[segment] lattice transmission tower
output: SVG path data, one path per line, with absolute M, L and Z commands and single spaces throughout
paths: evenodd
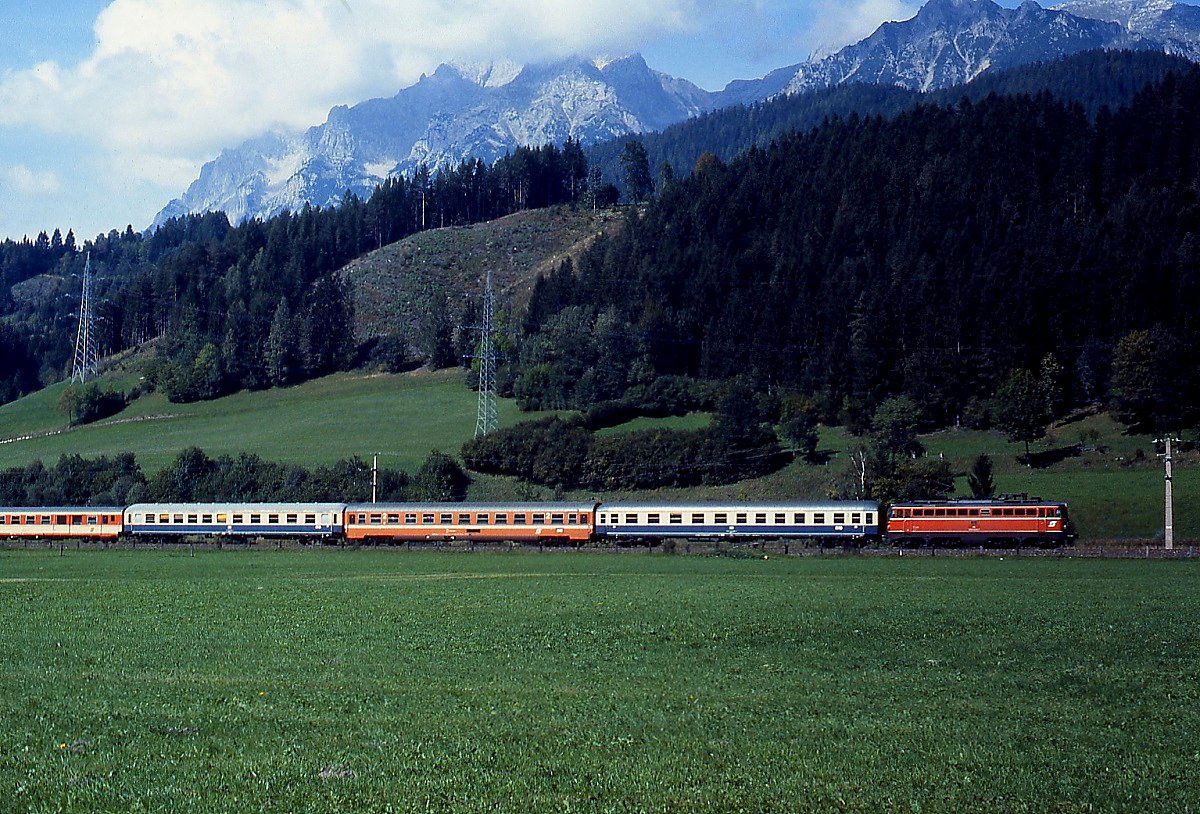
M 93 279 L 91 269 L 89 252 L 86 259 L 82 282 L 82 290 L 77 335 L 75 346 L 71 380 L 83 383 L 97 375 L 99 362 L 92 294 Z
M 477 421 L 475 431 L 476 439 L 493 431 L 498 427 L 498 419 L 496 403 L 496 351 L 494 339 L 494 314 L 495 308 L 490 269 L 487 274 L 483 302 L 483 316 L 478 354 L 479 366 L 478 398 Z

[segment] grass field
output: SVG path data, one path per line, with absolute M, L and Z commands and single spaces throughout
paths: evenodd
M 67 551 L 43 551 L 0 551 L 0 665 L 0 809 L 6 812 L 189 811 L 686 812 L 1001 811 L 1194 812 L 1200 810 L 1200 654 L 1193 625 L 1200 610 L 1200 566 L 1196 562 L 819 558 L 770 560 L 591 554 L 408 554 L 367 551 Z

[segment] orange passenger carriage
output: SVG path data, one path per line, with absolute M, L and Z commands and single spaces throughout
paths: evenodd
M 0 507 L 0 538 L 15 539 L 43 539 L 116 540 L 123 532 L 123 509 L 119 507 Z
M 899 503 L 891 507 L 887 526 L 888 540 L 895 545 L 944 544 L 1068 545 L 1073 541 L 1075 534 L 1064 503 L 1032 499 L 1016 500 L 964 500 Z
M 346 508 L 344 530 L 346 540 L 377 543 L 436 541 L 499 542 L 525 542 L 552 544 L 583 544 L 592 538 L 596 501 L 584 502 L 510 503 L 441 503 L 349 504 Z

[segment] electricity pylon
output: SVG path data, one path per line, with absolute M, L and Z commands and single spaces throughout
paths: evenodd
M 77 334 L 71 380 L 83 383 L 97 375 L 98 371 L 99 361 L 92 303 L 92 276 L 89 251 L 85 264 Z
M 491 270 L 487 273 L 483 303 L 483 317 L 478 355 L 479 363 L 478 404 L 475 437 L 480 437 L 494 431 L 498 426 L 498 419 L 496 403 L 496 352 L 494 340 L 494 298 L 491 279 Z

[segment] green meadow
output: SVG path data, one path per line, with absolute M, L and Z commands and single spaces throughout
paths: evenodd
M 239 393 L 212 401 L 173 405 L 157 392 L 141 397 L 116 417 L 62 432 L 67 417 L 54 408 L 65 384 L 55 385 L 0 409 L 0 439 L 34 435 L 29 439 L 0 444 L 0 468 L 24 465 L 37 458 L 52 463 L 65 453 L 88 457 L 133 452 L 147 474 L 168 466 L 183 448 L 198 446 L 211 456 L 252 451 L 267 460 L 310 465 L 330 464 L 357 455 L 365 459 L 379 452 L 381 465 L 414 472 L 433 448 L 455 455 L 475 428 L 477 395 L 464 384 L 461 370 L 399 375 L 338 374 L 293 387 Z M 502 422 L 514 423 L 518 412 L 512 401 L 498 405 Z
M 1193 623 L 1200 611 L 1200 565 L 1193 561 L 816 557 L 766 560 L 648 555 L 411 553 L 337 550 L 65 551 L 41 549 L 0 552 L 0 810 L 7 812 L 846 812 L 1200 812 L 1200 652 Z

